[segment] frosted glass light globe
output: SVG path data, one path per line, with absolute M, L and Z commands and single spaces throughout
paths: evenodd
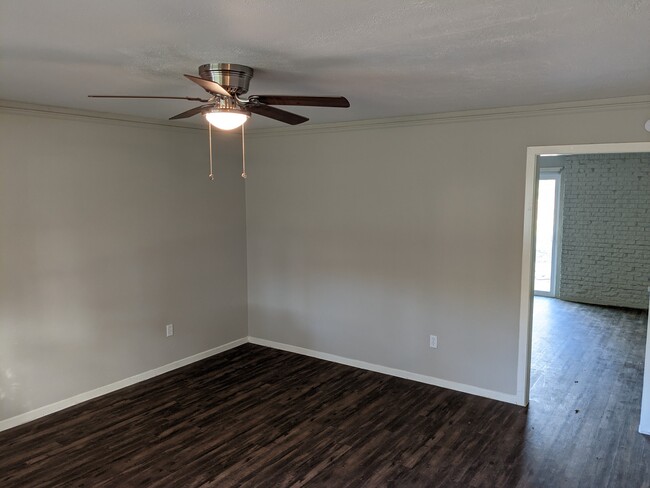
M 204 114 L 210 124 L 219 129 L 226 130 L 231 130 L 241 126 L 249 119 L 249 115 L 243 112 L 229 111 L 215 111 Z

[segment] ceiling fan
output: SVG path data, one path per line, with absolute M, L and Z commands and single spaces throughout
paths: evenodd
M 318 96 L 254 95 L 244 99 L 239 97 L 248 92 L 250 81 L 254 73 L 254 69 L 243 65 L 227 63 L 202 64 L 198 69 L 199 77 L 186 74 L 184 76 L 201 87 L 211 95 L 208 99 L 193 97 L 103 95 L 88 95 L 92 98 L 172 99 L 180 99 L 203 102 L 204 104 L 171 117 L 170 120 L 188 118 L 202 113 L 212 125 L 220 129 L 229 130 L 239 127 L 246 122 L 252 113 L 274 119 L 291 125 L 295 125 L 308 121 L 306 117 L 274 107 L 273 105 L 311 106 L 320 107 L 339 107 L 346 108 L 350 106 L 349 101 L 344 97 Z
M 164 99 L 180 99 L 205 103 L 176 115 L 169 120 L 183 119 L 202 114 L 209 123 L 210 163 L 210 179 L 213 180 L 211 130 L 212 126 L 224 130 L 230 130 L 241 127 L 242 131 L 243 170 L 242 177 L 246 178 L 244 149 L 244 124 L 253 113 L 292 125 L 302 124 L 310 119 L 297 114 L 274 107 L 276 105 L 327 107 L 336 107 L 347 108 L 350 104 L 346 97 L 320 96 L 253 95 L 245 99 L 239 97 L 248 92 L 249 84 L 254 72 L 251 67 L 228 63 L 211 63 L 201 65 L 198 70 L 199 77 L 186 74 L 184 76 L 201 87 L 211 96 L 207 99 L 194 97 L 152 96 L 113 95 L 88 95 L 93 98 Z

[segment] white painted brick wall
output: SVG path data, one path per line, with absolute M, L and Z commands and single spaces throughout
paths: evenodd
M 650 153 L 637 154 L 581 155 L 563 156 L 562 181 L 564 188 L 563 232 L 559 287 L 559 298 L 581 302 L 636 308 L 648 308 L 648 287 L 650 283 Z

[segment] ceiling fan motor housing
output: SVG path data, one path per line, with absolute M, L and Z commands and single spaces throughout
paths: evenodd
M 201 78 L 215 82 L 224 87 L 227 91 L 233 95 L 242 95 L 248 91 L 250 81 L 254 74 L 254 70 L 247 66 L 237 64 L 225 63 L 210 63 L 199 66 L 199 75 Z

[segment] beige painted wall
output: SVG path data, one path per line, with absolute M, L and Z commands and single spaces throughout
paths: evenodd
M 239 140 L 218 147 L 217 182 L 206 180 L 206 139 L 203 131 L 85 116 L 0 109 L 0 421 L 250 335 L 511 395 L 515 394 L 525 159 L 527 145 L 650 140 L 642 125 L 650 115 L 649 100 L 596 107 L 539 109 L 508 114 L 469 114 L 256 132 L 249 137 L 249 176 L 244 207 L 244 186 L 239 176 Z M 169 340 L 163 335 L 165 323 L 175 323 L 176 335 Z M 439 349 L 428 349 L 428 334 L 438 334 Z M 247 313 L 247 244 L 248 248 L 248 318 Z
M 522 110 L 487 112 L 309 128 L 259 132 L 249 141 L 249 177 L 246 188 L 248 265 L 249 335 L 510 395 L 516 394 L 526 146 L 650 140 L 642 125 L 650 115 L 648 97 L 641 100 L 539 107 Z M 439 349 L 428 348 L 429 333 L 438 335 Z
M 30 111 L 0 109 L 0 420 L 11 417 L 169 363 L 246 336 L 247 332 L 244 185 L 239 177 L 238 154 L 220 148 L 217 181 L 211 185 L 207 178 L 207 137 L 204 131 L 72 115 L 51 115 Z M 165 338 L 165 324 L 174 323 L 175 336 Z

